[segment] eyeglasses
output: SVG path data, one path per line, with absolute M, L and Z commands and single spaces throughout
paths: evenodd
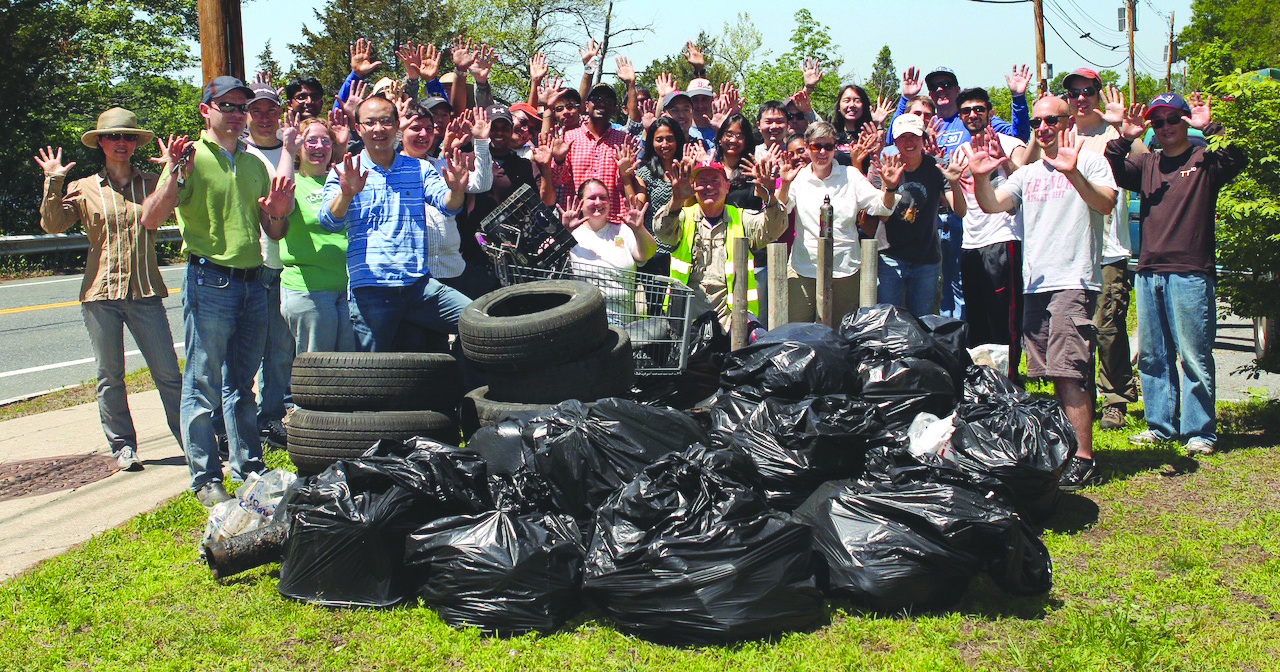
M 1098 92 L 1098 88 L 1091 86 L 1080 88 L 1072 88 L 1068 89 L 1068 92 L 1071 97 L 1085 96 L 1090 97 L 1096 95 Z
M 1167 124 L 1174 126 L 1181 124 L 1183 120 L 1183 116 L 1178 116 L 1174 117 L 1158 117 L 1149 119 L 1150 125 L 1152 129 L 1157 130 L 1161 129 Z
M 744 134 L 739 132 L 733 131 L 725 131 L 722 136 L 722 139 L 730 139 L 741 140 L 744 138 Z
M 304 141 L 304 146 L 315 147 L 327 147 L 332 146 L 332 142 L 329 138 L 321 137 L 314 137 L 308 138 Z
M 833 143 L 812 143 L 808 145 L 811 151 L 819 151 L 830 152 L 835 150 L 836 145 Z
M 959 107 L 959 114 L 962 116 L 967 116 L 971 114 L 984 114 L 988 111 L 985 105 L 975 105 L 973 106 Z
M 362 126 L 371 130 L 380 126 L 387 128 L 395 128 L 397 124 L 395 119 L 388 117 L 377 119 L 371 119 L 360 122 Z
M 1034 118 L 1030 119 L 1030 127 L 1033 129 L 1039 129 L 1043 121 L 1044 125 L 1052 126 L 1056 126 L 1059 122 L 1061 118 L 1059 115 L 1051 115 L 1041 118 Z
M 570 111 L 578 109 L 579 105 L 576 103 L 566 103 L 564 104 L 557 105 L 552 109 L 556 112 L 561 112 L 566 110 L 570 110 Z
M 293 99 L 301 101 L 302 100 L 310 100 L 316 97 L 310 92 L 304 89 L 305 90 L 301 90 L 294 94 Z
M 214 103 L 215 107 L 222 113 L 229 114 L 234 112 L 242 114 L 248 113 L 249 107 L 248 103 L 242 104 L 241 104 L 222 101 Z
M 957 82 L 944 80 L 945 81 L 938 82 L 928 87 L 930 91 L 937 91 L 951 88 L 957 86 Z
M 102 134 L 100 137 L 110 141 L 125 141 L 136 142 L 138 138 L 136 134 L 122 133 L 110 133 L 108 134 Z

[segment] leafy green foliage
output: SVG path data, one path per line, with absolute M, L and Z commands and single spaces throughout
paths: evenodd
M 274 85 L 278 87 L 284 87 L 286 74 L 275 57 L 271 45 L 271 40 L 268 39 L 265 43 L 262 52 L 256 57 L 257 65 L 253 72 L 258 73 L 265 72 L 270 74 Z
M 714 55 L 716 61 L 722 62 L 729 71 L 733 83 L 740 88 L 744 84 L 747 73 L 757 60 L 768 56 L 768 50 L 762 50 L 763 36 L 746 12 L 739 12 L 734 23 L 725 22 L 722 36 L 716 40 Z
M 668 56 L 662 59 L 655 59 L 641 71 L 637 71 L 637 84 L 648 87 L 656 96 L 655 79 L 663 73 L 670 73 L 674 76 L 677 87 L 682 90 L 686 89 L 689 81 L 695 78 L 694 69 L 687 61 L 683 47 L 680 52 Z M 721 84 L 734 81 L 734 74 L 724 62 L 718 58 L 717 40 L 701 31 L 693 42 L 703 53 L 707 60 L 706 77 L 711 83 L 713 89 L 718 91 Z
M 1180 55 L 1188 61 L 1192 87 L 1203 88 L 1219 77 L 1238 70 L 1254 70 L 1280 64 L 1280 17 L 1274 4 L 1247 0 L 1193 0 L 1191 21 L 1179 34 L 1177 42 Z
M 769 100 L 785 100 L 803 88 L 802 61 L 808 58 L 817 58 L 825 74 L 811 95 L 812 107 L 820 116 L 828 115 L 835 107 L 836 99 L 841 88 L 840 71 L 844 61 L 837 57 L 839 50 L 831 35 L 830 28 L 816 20 L 807 9 L 799 9 L 794 16 L 796 24 L 790 39 L 791 48 L 776 60 L 764 64 L 748 73 L 742 90 L 744 100 L 758 102 Z
M 891 98 L 898 92 L 900 81 L 894 64 L 890 47 L 886 44 L 879 51 L 870 77 L 864 87 L 870 96 Z

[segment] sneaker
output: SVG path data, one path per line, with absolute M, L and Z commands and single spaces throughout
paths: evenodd
M 1188 456 L 1201 456 L 1214 454 L 1216 450 L 1214 443 L 1202 438 L 1194 437 L 1187 441 L 1184 448 Z
M 1151 445 L 1169 441 L 1169 439 L 1158 434 L 1154 430 L 1148 429 L 1129 437 L 1129 442 L 1133 445 L 1138 446 Z
M 1093 478 L 1095 469 L 1095 463 L 1093 459 L 1073 456 L 1061 475 L 1059 483 L 1060 490 L 1067 492 L 1074 492 L 1090 484 Z
M 116 463 L 119 469 L 123 471 L 140 471 L 144 468 L 138 457 L 135 449 L 126 447 L 122 449 L 116 456 Z
M 1124 406 L 1116 405 L 1105 407 L 1102 412 L 1102 417 L 1099 424 L 1099 428 L 1107 430 L 1123 428 L 1126 422 L 1126 410 Z
M 211 508 L 220 503 L 231 500 L 232 496 L 226 491 L 220 480 L 215 480 L 207 483 L 199 488 L 194 494 L 198 501 L 206 508 Z
M 268 421 L 265 427 L 260 430 L 260 435 L 265 442 L 272 447 L 278 449 L 285 449 L 287 446 L 287 432 L 280 419 Z

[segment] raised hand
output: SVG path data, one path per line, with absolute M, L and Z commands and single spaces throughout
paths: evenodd
M 871 111 L 871 120 L 880 126 L 884 126 L 894 111 L 894 103 L 890 98 L 878 97 L 875 105 Z
M 272 77 L 270 71 L 263 71 L 257 72 L 252 83 L 255 84 L 263 84 L 272 85 Z
M 559 96 L 562 80 L 560 77 L 553 76 L 549 78 L 541 80 L 538 89 L 538 97 L 539 101 L 544 107 L 551 107 Z
M 683 159 L 695 163 L 702 163 L 710 161 L 710 158 L 701 142 L 687 142 L 684 147 L 684 154 Z
M 625 198 L 625 215 L 623 219 L 626 224 L 632 229 L 638 231 L 644 227 L 644 216 L 648 208 L 647 200 L 645 194 L 638 193 Z
M 453 119 L 446 125 L 441 147 L 442 152 L 449 151 L 464 144 L 471 133 L 473 118 L 473 110 L 467 110 Z
M 476 83 L 481 84 L 487 83 L 493 66 L 495 61 L 494 48 L 486 45 L 480 45 L 476 52 L 475 61 L 469 66 L 469 71 Z
M 397 55 L 405 66 L 407 79 L 423 79 L 432 80 L 436 78 L 438 74 L 440 52 L 433 44 L 415 44 L 410 41 L 397 51 Z
M 731 110 L 728 101 L 718 95 L 712 102 L 712 113 L 710 120 L 712 127 L 717 129 L 721 127 L 726 119 L 730 116 Z
M 685 59 L 692 67 L 697 74 L 705 71 L 706 59 L 703 53 L 695 43 L 691 41 L 687 41 L 685 48 Z
M 641 123 L 646 130 L 655 123 L 658 117 L 657 112 L 658 102 L 652 98 L 639 102 L 639 107 L 641 115 Z
M 296 156 L 301 146 L 301 136 L 298 126 L 301 115 L 295 111 L 289 110 L 285 112 L 283 123 L 280 132 L 284 152 L 292 156 Z
M 295 185 L 292 179 L 281 175 L 271 179 L 269 192 L 266 197 L 261 197 L 257 199 L 260 209 L 271 217 L 282 218 L 290 214 L 294 205 L 294 195 Z
M 541 82 L 546 76 L 548 72 L 548 66 L 546 57 L 541 53 L 535 53 L 529 60 L 528 66 L 530 79 L 532 83 L 536 84 Z
M 349 198 L 353 197 L 363 190 L 369 171 L 361 171 L 360 156 L 347 153 L 340 164 L 335 165 L 334 170 L 338 173 L 340 193 Z
M 171 134 L 166 142 L 158 137 L 157 140 L 163 160 L 171 174 L 177 174 L 180 179 L 184 179 L 189 175 L 192 168 L 191 153 L 194 148 L 193 144 L 186 135 L 176 137 Z
M 632 174 L 636 166 L 637 152 L 629 143 L 624 143 L 618 147 L 615 154 L 618 176 L 628 176 Z
M 1104 104 L 1104 109 L 1102 116 L 1105 122 L 1114 126 L 1120 125 L 1124 120 L 1126 109 L 1125 101 L 1123 93 L 1114 86 L 1104 87 L 1100 92 L 1102 100 Z
M 636 80 L 636 75 L 633 67 L 629 59 L 624 56 L 618 56 L 615 60 L 615 74 L 619 80 L 629 85 L 634 84 Z
M 1128 109 L 1126 114 L 1121 122 L 1120 129 L 1122 136 L 1130 140 L 1136 140 L 1142 137 L 1146 131 L 1147 123 L 1145 116 L 1147 109 L 1146 105 L 1141 103 L 1133 103 Z
M 491 125 L 485 109 L 480 107 L 468 111 L 472 118 L 470 133 L 473 139 L 488 139 L 490 136 Z
M 562 129 L 552 132 L 547 132 L 540 135 L 539 142 L 539 147 L 546 147 L 550 154 L 552 159 L 559 163 L 563 162 L 567 156 L 571 144 L 564 140 Z
M 719 94 L 717 100 L 723 99 L 728 106 L 729 115 L 741 113 L 743 108 L 743 104 L 741 96 L 737 88 L 732 83 L 725 83 L 721 85 Z
M 600 45 L 593 38 L 588 38 L 587 42 L 585 43 L 584 48 L 579 50 L 582 62 L 585 68 L 591 61 L 595 60 L 599 52 Z
M 446 158 L 443 175 L 444 180 L 452 192 L 460 192 L 466 190 L 469 180 L 470 169 L 469 165 L 474 159 L 470 160 L 460 152 L 452 152 Z
M 369 90 L 368 83 L 362 80 L 353 84 L 349 90 L 347 99 L 342 104 L 342 109 L 348 118 L 353 121 L 357 119 L 357 111 L 359 106 L 365 99 Z
M 823 77 L 824 73 L 820 66 L 817 58 L 807 58 L 802 63 L 801 70 L 803 75 L 804 87 L 806 91 L 812 91 Z
M 872 156 L 872 169 L 880 175 L 883 189 L 888 190 L 895 189 L 900 183 L 905 170 L 905 161 L 900 154 L 888 156 Z
M 861 171 L 863 163 L 867 157 L 877 154 L 881 151 L 881 136 L 877 124 L 873 123 L 864 124 L 856 142 L 850 146 L 850 153 L 851 165 Z
M 72 162 L 65 165 L 62 164 L 62 148 L 55 149 L 50 146 L 46 146 L 46 148 L 39 150 L 38 155 L 33 158 L 42 169 L 46 175 L 61 176 L 65 176 L 71 168 L 75 166 L 77 162 Z M 164 144 L 161 142 L 162 154 L 164 151 Z
M 1056 155 L 1051 158 L 1046 152 L 1041 158 L 1057 171 L 1065 174 L 1075 171 L 1077 165 L 1078 151 L 1076 144 L 1076 133 L 1074 129 L 1059 131 Z
M 1011 74 L 1005 75 L 1008 88 L 1012 96 L 1024 95 L 1028 87 L 1031 77 L 1029 66 L 1023 64 L 1020 69 L 1016 65 L 1012 67 Z
M 972 175 L 988 175 L 996 171 L 1004 162 L 1006 158 L 998 137 L 989 127 L 986 133 L 971 140 L 971 145 L 973 152 L 968 161 L 968 167 Z
M 918 68 L 911 66 L 903 73 L 902 82 L 902 95 L 908 99 L 919 95 L 922 88 L 921 74 Z
M 331 128 L 335 137 L 335 142 L 334 153 L 344 151 L 350 139 L 350 128 L 347 115 L 342 109 L 330 109 L 327 116 Z
M 942 174 L 947 181 L 953 183 L 957 182 L 961 179 L 968 164 L 968 157 L 962 152 L 953 152 L 950 162 L 942 168 Z
M 808 89 L 801 89 L 794 94 L 790 99 L 796 103 L 798 110 L 806 115 L 810 115 L 813 113 L 810 95 Z
M 451 55 L 455 68 L 456 72 L 467 72 L 471 65 L 475 60 L 477 55 L 475 49 L 477 45 L 469 38 L 465 38 L 461 35 L 456 35 L 452 42 Z
M 660 99 L 664 97 L 669 93 L 676 90 L 676 86 L 674 78 L 671 73 L 660 73 L 655 79 L 655 87 L 657 91 L 657 98 Z
M 692 161 L 672 161 L 670 168 L 666 172 L 666 179 L 670 183 L 672 190 L 671 202 L 678 205 L 688 201 L 694 194 L 691 182 Z
M 350 57 L 349 62 L 351 72 L 362 78 L 367 77 L 373 70 L 382 65 L 382 61 L 374 61 L 372 57 L 373 45 L 367 40 L 363 38 L 358 38 L 355 43 L 349 46 Z
M 417 115 L 413 114 L 413 102 L 411 98 L 398 96 L 394 100 L 399 120 L 399 127 L 401 131 L 407 129 Z
M 582 203 L 580 199 L 575 196 L 569 196 L 561 211 L 561 223 L 568 231 L 572 231 L 576 228 L 584 223 L 586 219 L 582 211 Z
M 530 158 L 534 163 L 544 167 L 548 167 L 553 159 L 549 145 L 543 144 L 532 146 L 530 153 Z
M 1198 130 L 1202 130 L 1211 122 L 1211 107 L 1212 95 L 1206 96 L 1199 92 L 1193 92 L 1190 97 L 1189 104 L 1191 111 L 1189 122 L 1190 127 Z
M 780 160 L 777 167 L 779 185 L 790 185 L 804 168 L 806 165 L 795 162 Z

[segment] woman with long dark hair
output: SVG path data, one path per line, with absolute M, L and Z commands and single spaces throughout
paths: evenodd
M 643 220 L 644 228 L 652 234 L 653 228 L 652 214 L 663 208 L 671 200 L 672 188 L 667 176 L 673 162 L 679 161 L 683 155 L 687 139 L 678 122 L 669 117 L 664 116 L 657 119 L 646 131 L 642 162 L 635 172 L 634 177 L 648 204 Z M 658 251 L 648 261 L 638 268 L 638 272 L 667 277 L 670 271 L 670 251 L 659 244 Z M 653 314 L 661 311 L 661 296 L 646 296 L 647 312 Z
M 836 129 L 837 143 L 835 160 L 841 165 L 851 166 L 850 148 L 858 142 L 861 134 L 868 123 L 873 122 L 882 129 L 893 109 L 890 101 L 880 100 L 873 104 L 865 90 L 859 86 L 850 84 L 843 87 L 837 99 L 831 117 L 831 124 Z M 866 156 L 859 168 L 865 175 L 869 166 L 870 156 Z

